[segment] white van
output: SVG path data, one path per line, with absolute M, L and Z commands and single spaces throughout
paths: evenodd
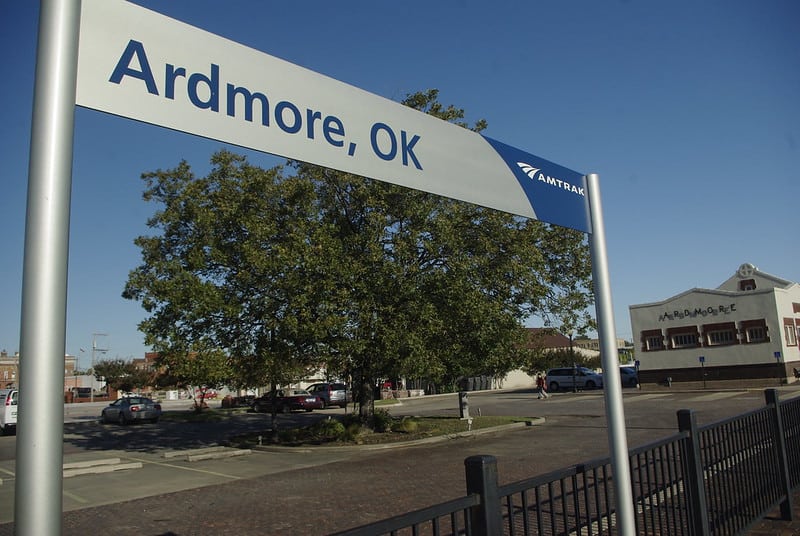
M 587 368 L 579 366 L 573 369 L 572 367 L 556 368 L 548 370 L 546 374 L 546 381 L 550 391 L 554 392 L 560 389 L 571 389 L 574 387 L 583 390 L 589 390 L 603 387 L 602 376 Z
M 18 403 L 18 391 L 15 389 L 0 389 L 0 430 L 5 434 L 9 434 L 16 430 Z

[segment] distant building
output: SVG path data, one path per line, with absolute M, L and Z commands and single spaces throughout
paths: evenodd
M 620 363 L 628 363 L 633 362 L 634 348 L 632 343 L 622 338 L 616 338 L 616 346 Z M 573 341 L 574 345 L 580 348 L 593 351 L 599 355 L 600 351 L 600 339 L 578 338 Z
M 0 388 L 11 387 L 19 387 L 19 374 L 21 361 L 25 358 L 20 356 L 19 352 L 15 352 L 11 356 L 5 349 L 0 352 Z M 65 354 L 64 359 L 64 389 L 67 391 L 74 388 L 92 385 L 93 377 L 82 375 L 77 369 L 78 361 L 76 356 Z
M 599 340 L 595 339 L 596 344 L 591 342 L 587 344 L 588 339 L 571 339 L 555 329 L 554 328 L 526 328 L 529 335 L 529 346 L 533 347 L 537 347 L 547 351 L 571 350 L 582 359 L 599 356 L 600 352 Z
M 5 349 L 0 352 L 0 388 L 18 387 L 19 383 L 19 353 L 15 352 L 13 355 L 9 355 Z
M 800 347 L 798 343 L 800 324 L 800 285 L 761 271 L 751 264 L 742 264 L 735 273 L 716 289 L 695 288 L 658 302 L 630 306 L 629 310 L 636 347 L 636 357 L 640 364 L 640 380 L 642 384 L 671 382 L 701 384 L 716 383 L 760 386 L 795 381 L 794 368 L 800 368 Z

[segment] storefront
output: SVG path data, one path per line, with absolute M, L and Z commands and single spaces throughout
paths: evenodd
M 691 386 L 726 385 L 733 387 L 773 385 L 797 381 L 795 369 L 800 369 L 800 348 L 798 344 L 800 325 L 800 284 L 762 272 L 750 264 L 743 264 L 732 276 L 716 289 L 691 289 L 660 302 L 629 306 L 636 356 L 639 363 L 640 381 L 643 385 L 693 384 Z

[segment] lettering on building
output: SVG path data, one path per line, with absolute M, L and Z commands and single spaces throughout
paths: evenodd
M 686 318 L 691 318 L 726 315 L 736 311 L 736 305 L 734 303 L 727 305 L 721 305 L 670 311 L 666 311 L 658 317 L 660 322 L 665 321 L 678 320 Z

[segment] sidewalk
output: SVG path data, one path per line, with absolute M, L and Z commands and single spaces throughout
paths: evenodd
M 800 489 L 794 491 L 792 507 L 793 521 L 788 521 L 782 520 L 780 514 L 780 509 L 778 508 L 771 512 L 763 519 L 757 522 L 746 534 L 749 536 L 793 536 L 800 535 Z

